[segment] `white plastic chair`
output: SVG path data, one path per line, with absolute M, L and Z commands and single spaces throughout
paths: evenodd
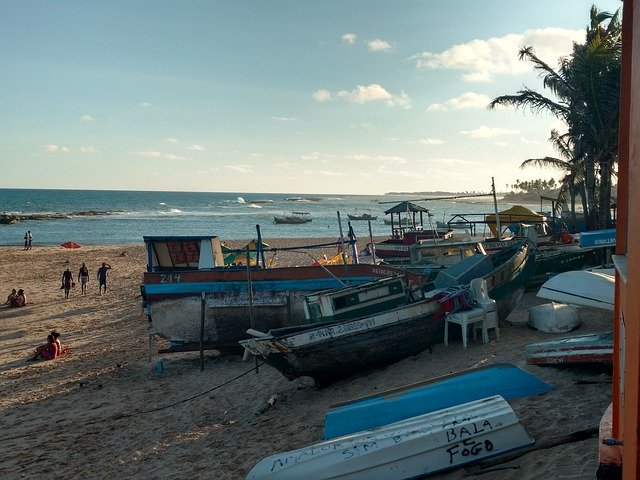
M 489 343 L 489 337 L 488 330 L 494 328 L 496 334 L 496 338 L 499 338 L 499 325 L 497 313 L 496 302 L 488 296 L 488 291 L 486 281 L 480 277 L 471 281 L 471 287 L 472 295 L 475 297 L 478 307 L 483 309 L 485 317 L 480 327 L 474 326 L 474 328 L 482 328 L 483 343 Z
M 479 324 L 481 329 L 486 314 L 482 308 L 471 308 L 473 309 L 459 311 L 448 314 L 445 320 L 444 343 L 446 347 L 448 344 L 448 331 L 449 323 L 459 324 L 461 328 L 463 344 L 463 348 L 467 349 L 467 344 L 468 326 L 472 326 L 474 341 L 476 337 L 476 332 L 475 325 Z

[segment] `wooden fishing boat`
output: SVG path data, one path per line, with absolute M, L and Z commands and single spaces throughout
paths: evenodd
M 453 232 L 449 231 L 442 231 L 431 229 L 426 230 L 419 227 L 409 229 L 396 229 L 396 233 L 392 237 L 388 239 L 374 244 L 376 256 L 387 260 L 391 258 L 395 258 L 410 259 L 410 247 L 421 240 L 440 241 L 448 239 L 453 236 Z
M 173 349 L 198 349 L 201 332 L 207 348 L 238 347 L 237 341 L 247 337 L 246 331 L 250 328 L 266 331 L 270 329 L 306 323 L 303 303 L 306 296 L 314 292 L 356 285 L 387 277 L 403 276 L 409 288 L 423 285 L 424 277 L 391 267 L 366 264 L 346 265 L 321 265 L 297 267 L 267 268 L 225 265 L 220 239 L 213 236 L 144 236 L 148 255 L 147 270 L 144 274 L 142 290 L 152 333 L 171 341 Z M 204 314 L 204 326 L 200 324 Z
M 501 396 L 494 396 L 407 419 L 375 429 L 337 438 L 296 450 L 273 455 L 261 460 L 247 475 L 246 480 L 292 480 L 307 479 L 320 480 L 343 479 L 392 480 L 411 479 L 459 467 L 531 445 L 534 441 L 519 422 L 509 404 Z
M 533 375 L 510 363 L 500 363 L 470 369 L 384 391 L 331 406 L 325 415 L 324 440 L 371 429 L 442 409 L 496 395 L 500 395 L 506 400 L 542 394 L 552 390 L 552 386 L 542 381 Z
M 538 297 L 545 298 L 553 301 L 577 305 L 594 307 L 612 311 L 614 307 L 615 276 L 593 271 L 568 271 L 554 276 L 544 283 L 537 294 Z
M 290 213 L 284 213 L 278 216 L 274 216 L 274 222 L 277 224 L 302 224 L 311 222 L 312 218 L 309 212 L 301 212 L 295 211 Z
M 568 337 L 549 341 L 531 344 L 525 346 L 525 357 L 527 362 L 531 364 L 542 365 L 576 364 L 591 363 L 605 363 L 609 364 L 613 362 L 613 331 Z
M 469 307 L 465 291 L 460 285 L 468 284 L 473 278 L 485 278 L 488 286 L 489 296 L 495 300 L 498 317 L 503 320 L 517 304 L 533 271 L 534 263 L 527 244 L 523 243 L 492 257 L 484 255 L 480 262 L 473 257 L 457 264 L 439 273 L 434 282 L 425 285 L 425 299 L 405 306 L 367 316 L 345 320 L 327 325 L 307 325 L 271 330 L 268 334 L 239 342 L 251 353 L 261 357 L 290 380 L 302 376 L 312 377 L 318 385 L 324 385 L 375 366 L 389 364 L 420 352 L 433 345 L 443 341 L 444 319 L 447 313 Z
M 548 274 L 561 273 L 574 270 L 579 270 L 588 266 L 593 266 L 596 262 L 595 249 L 584 249 L 575 244 L 561 245 L 542 247 L 536 251 L 535 256 L 536 266 L 532 280 L 532 283 L 542 283 L 547 280 Z
M 347 214 L 349 219 L 349 220 L 360 221 L 376 220 L 378 217 L 371 214 L 371 210 L 370 209 L 365 212 L 360 214 L 357 213 L 357 209 L 353 214 Z
M 324 291 L 306 296 L 304 303 L 305 317 L 312 323 L 325 323 L 363 316 L 395 308 L 407 303 L 409 293 L 406 289 L 404 279 L 398 276 L 394 276 L 336 290 Z
M 462 288 L 437 289 L 426 299 L 400 307 L 371 315 L 324 325 L 306 325 L 272 330 L 266 335 L 239 341 L 241 345 L 254 355 L 262 357 L 264 361 L 278 370 L 289 380 L 304 376 L 312 377 L 320 387 L 376 366 L 389 364 L 420 352 L 433 345 L 442 342 L 446 312 L 450 312 L 468 305 Z

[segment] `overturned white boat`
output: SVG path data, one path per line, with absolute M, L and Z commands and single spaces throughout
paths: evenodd
M 614 303 L 614 298 L 615 276 L 595 271 L 582 271 L 568 271 L 554 276 L 542 285 L 536 296 L 558 302 L 584 306 L 589 306 L 603 309 L 613 311 Z
M 534 442 L 522 426 L 508 403 L 500 396 L 494 396 L 418 416 L 380 427 L 336 438 L 300 449 L 274 455 L 261 460 L 247 475 L 247 480 L 289 480 L 310 479 L 319 480 L 338 479 L 397 480 L 408 479 L 458 467 L 530 445 Z

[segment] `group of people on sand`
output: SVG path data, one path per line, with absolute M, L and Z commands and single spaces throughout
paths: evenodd
M 33 237 L 29 229 L 29 231 L 26 232 L 24 236 L 24 250 L 29 250 L 33 247 L 32 246 Z
M 99 284 L 99 294 L 101 295 L 107 291 L 107 279 L 108 271 L 112 267 L 104 261 L 97 272 L 97 277 Z M 62 276 L 62 284 L 61 289 L 64 289 L 65 298 L 69 298 L 69 295 L 71 288 L 75 287 L 75 282 L 70 267 L 67 267 Z M 77 278 L 80 283 L 81 289 L 81 294 L 85 295 L 87 291 L 87 287 L 89 280 L 89 271 L 84 261 L 79 269 Z
M 8 295 L 7 300 L 4 305 L 10 307 L 24 307 L 27 303 L 27 299 L 23 289 L 15 290 L 17 289 L 12 289 L 11 293 Z
M 60 333 L 54 330 L 47 336 L 47 343 L 36 348 L 35 351 L 35 356 L 32 360 L 37 360 L 41 359 L 46 360 L 52 360 L 57 358 L 69 351 L 68 347 L 62 347 L 60 339 Z

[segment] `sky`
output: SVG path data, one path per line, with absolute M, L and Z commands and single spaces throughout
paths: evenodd
M 486 109 L 488 103 L 496 96 L 515 93 L 526 86 L 543 92 L 542 84 L 528 63 L 518 60 L 518 48 L 528 46 L 552 66 L 571 51 L 573 41 L 583 43 L 591 5 L 611 13 L 623 4 L 618 0 L 523 0 L 391 1 L 369 0 L 160 1 L 114 0 L 64 1 L 0 0 L 0 188 L 39 188 L 336 194 L 382 194 L 387 192 L 464 191 L 488 192 L 494 176 L 497 190 L 503 191 L 518 180 L 561 178 L 560 171 L 518 167 L 524 159 L 556 155 L 548 141 L 550 130 L 565 128 L 555 117 L 512 109 Z

